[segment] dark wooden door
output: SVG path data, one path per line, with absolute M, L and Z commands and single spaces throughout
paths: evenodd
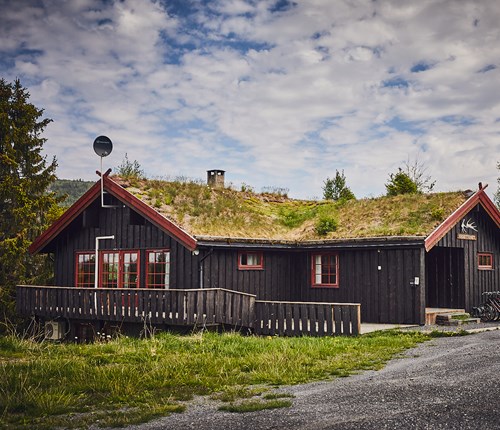
M 464 308 L 465 302 L 465 281 L 464 258 L 464 253 L 462 248 L 435 247 L 427 254 L 426 263 L 427 272 L 426 307 L 459 309 Z
M 420 309 L 419 305 L 420 279 L 417 284 L 414 279 L 420 276 L 420 271 L 419 256 L 420 250 L 416 249 L 395 249 L 390 251 L 382 250 L 378 252 L 378 288 L 379 298 L 377 302 L 379 314 L 378 322 L 383 323 L 400 323 L 409 324 L 420 323 Z

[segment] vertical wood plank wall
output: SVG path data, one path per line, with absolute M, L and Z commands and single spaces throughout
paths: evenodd
M 115 240 L 102 241 L 99 246 L 101 250 L 124 249 L 142 250 L 151 249 L 169 249 L 171 254 L 170 276 L 171 288 L 199 288 L 199 282 L 198 263 L 200 256 L 195 256 L 187 249 L 158 228 L 147 221 L 142 225 L 133 225 L 130 220 L 137 217 L 126 207 L 103 209 L 99 208 L 100 202 L 96 201 L 79 216 L 73 222 L 69 227 L 59 235 L 55 242 L 55 284 L 59 286 L 75 286 L 75 253 L 79 251 L 93 251 L 95 247 L 95 236 L 115 235 Z M 140 284 L 145 285 L 146 253 L 141 251 L 140 272 Z M 86 220 L 90 220 L 94 218 L 94 222 L 86 224 Z M 118 204 L 118 201 L 114 200 L 113 204 Z
M 233 249 L 217 249 L 204 262 L 204 286 L 208 288 L 225 288 L 257 295 L 257 300 L 267 300 L 339 303 L 346 302 L 361 303 L 362 322 L 407 323 L 423 323 L 423 314 L 421 310 L 421 289 L 425 286 L 421 260 L 422 253 L 420 248 L 407 248 L 385 249 L 370 249 L 339 250 L 339 288 L 319 288 L 311 286 L 311 251 L 287 251 L 269 250 L 263 251 L 264 261 L 264 270 L 238 270 L 237 258 L 238 252 Z M 419 277 L 420 285 L 415 285 L 415 277 Z
M 462 233 L 460 221 L 435 245 L 440 248 L 451 248 L 463 250 L 463 260 L 462 265 L 464 272 L 464 288 L 465 290 L 463 294 L 464 306 L 467 311 L 471 311 L 472 307 L 479 305 L 483 300 L 481 294 L 486 291 L 495 291 L 500 290 L 500 236 L 498 228 L 485 211 L 482 206 L 478 204 L 475 208 L 468 213 L 464 218 L 474 223 L 478 231 L 468 230 L 467 233 L 476 236 L 477 240 L 467 240 L 459 239 L 458 235 Z M 493 253 L 493 270 L 478 270 L 478 258 L 477 254 L 482 252 Z M 429 252 L 428 259 L 432 256 Z M 434 287 L 429 284 L 428 288 Z

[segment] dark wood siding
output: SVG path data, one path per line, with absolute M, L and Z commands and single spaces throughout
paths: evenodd
M 120 205 L 115 208 L 100 208 L 100 201 L 96 200 L 65 229 L 54 241 L 55 271 L 55 284 L 61 286 L 75 286 L 75 253 L 79 251 L 93 251 L 95 247 L 95 236 L 115 235 L 115 240 L 100 241 L 100 249 L 130 249 L 142 251 L 140 264 L 141 278 L 141 285 L 145 285 L 146 249 L 170 249 L 171 257 L 170 276 L 171 288 L 199 288 L 198 266 L 199 256 L 195 256 L 186 248 L 167 234 L 146 220 L 140 220 L 137 214 L 113 198 L 112 204 Z
M 314 251 L 305 251 L 290 250 L 284 251 L 264 250 L 264 270 L 238 270 L 238 251 L 234 249 L 215 249 L 204 262 L 204 288 L 226 288 L 257 295 L 257 300 L 265 300 L 361 303 L 362 322 L 397 323 L 423 323 L 424 314 L 421 310 L 421 289 L 425 287 L 421 261 L 423 254 L 421 248 L 373 249 L 338 250 L 339 260 L 339 288 L 320 288 L 311 286 L 311 256 Z M 419 277 L 419 285 L 415 285 L 415 277 Z
M 464 275 L 464 306 L 467 311 L 471 311 L 472 307 L 476 306 L 482 302 L 481 294 L 486 291 L 493 291 L 500 290 L 500 230 L 488 215 L 480 204 L 470 211 L 463 219 L 465 222 L 474 223 L 477 232 L 471 229 L 462 232 L 462 219 L 437 243 L 436 247 L 443 248 L 459 248 L 463 254 L 463 261 L 460 262 Z M 478 254 L 483 252 L 493 254 L 493 270 L 478 270 Z M 463 233 L 473 236 L 476 240 L 461 239 Z M 428 259 L 432 257 L 432 249 L 429 254 Z M 434 287 L 429 284 L 429 288 Z
M 434 308 L 442 308 L 461 309 L 465 307 L 464 251 L 462 248 L 448 247 L 435 247 L 429 251 L 427 258 L 427 306 Z
M 203 288 L 224 288 L 257 295 L 257 300 L 293 300 L 292 289 L 295 268 L 293 263 L 295 256 L 295 252 L 269 250 L 263 251 L 263 257 L 264 265 L 263 269 L 249 270 L 238 270 L 238 249 L 216 249 L 203 261 Z
M 367 249 L 339 250 L 339 288 L 310 288 L 310 253 L 304 255 L 302 265 L 304 273 L 301 278 L 303 282 L 300 288 L 300 300 L 307 301 L 346 302 L 354 302 L 361 303 L 362 322 L 387 323 L 421 323 L 421 314 L 419 306 L 420 289 L 424 283 L 420 265 L 421 253 L 419 248 L 388 249 L 383 247 L 376 249 Z M 417 276 L 419 285 L 414 285 Z

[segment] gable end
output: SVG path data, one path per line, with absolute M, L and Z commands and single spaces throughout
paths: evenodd
M 425 240 L 425 248 L 427 252 L 431 250 L 457 223 L 479 204 L 482 207 L 499 229 L 500 227 L 500 212 L 484 191 L 485 188 L 482 188 L 473 195 L 431 233 Z
M 192 252 L 197 246 L 196 239 L 191 236 L 182 229 L 136 197 L 131 194 L 104 174 L 103 177 L 104 182 L 103 186 L 106 191 L 128 206 L 130 210 L 143 217 L 162 230 L 170 234 L 184 246 Z M 99 180 L 73 205 L 57 220 L 33 242 L 29 248 L 29 252 L 33 254 L 40 252 L 79 216 L 85 209 L 89 207 L 96 198 L 100 197 L 100 191 L 101 185 Z

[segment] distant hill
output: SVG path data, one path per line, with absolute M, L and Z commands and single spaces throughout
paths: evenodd
M 75 180 L 63 179 L 58 179 L 49 187 L 49 191 L 53 191 L 59 196 L 64 195 L 68 196 L 60 205 L 69 207 L 81 197 L 94 183 L 93 181 L 84 181 L 80 179 Z

